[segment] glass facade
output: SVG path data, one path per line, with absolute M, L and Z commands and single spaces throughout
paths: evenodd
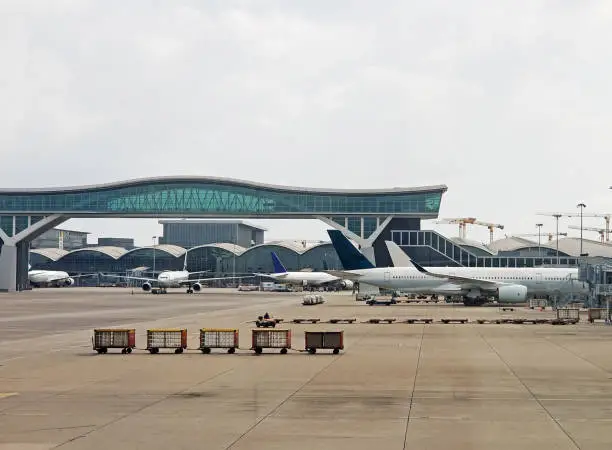
M 60 191 L 0 191 L 0 214 L 30 213 L 35 214 L 90 214 L 148 216 L 238 216 L 261 217 L 329 215 L 369 215 L 404 214 L 433 216 L 438 214 L 442 194 L 447 187 L 435 187 L 430 191 L 422 190 L 412 191 L 400 189 L 367 193 L 302 191 L 257 185 L 245 182 L 193 179 L 181 179 L 139 180 L 97 187 Z

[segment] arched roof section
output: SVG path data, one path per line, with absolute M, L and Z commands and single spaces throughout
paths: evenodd
M 315 253 L 318 251 L 329 248 L 330 249 L 335 251 L 331 242 L 320 242 L 306 249 L 302 254 L 303 255 L 312 254 L 310 253 Z
M 52 261 L 57 261 L 64 256 L 70 252 L 64 249 L 54 248 L 37 248 L 35 249 L 31 249 L 30 252 L 44 257 Z
M 538 242 L 519 237 L 509 236 L 505 238 L 495 241 L 487 246 L 489 249 L 496 252 L 513 251 L 525 249 L 530 248 L 535 248 L 540 247 L 555 250 L 555 246 L 548 243 L 541 243 L 539 246 Z
M 592 257 L 601 257 L 612 258 L 612 245 L 589 239 L 582 239 L 582 251 Z M 580 255 L 580 238 L 576 237 L 566 237 L 568 238 L 559 239 L 559 250 L 569 255 L 577 257 Z M 555 248 L 557 242 L 553 242 L 550 247 Z
M 241 246 L 230 243 L 213 243 L 211 244 L 206 244 L 190 248 L 188 251 L 191 252 L 195 250 L 207 248 L 216 248 L 224 250 L 229 252 L 238 256 L 245 252 L 247 249 Z
M 457 237 L 449 238 L 456 244 L 478 256 L 491 256 L 496 254 L 496 252 L 482 244 L 476 241 L 469 240 Z
M 137 253 L 141 253 L 146 252 L 146 253 L 161 252 L 167 253 L 169 255 L 177 258 L 185 254 L 187 250 L 184 248 L 179 246 L 168 244 L 159 244 L 161 245 L 154 246 L 138 247 L 125 252 L 125 255 Z
M 4 214 L 37 214 L 44 215 L 59 214 L 71 217 L 99 216 L 132 217 L 207 217 L 226 218 L 257 217 L 280 218 L 311 218 L 318 215 L 375 216 L 393 215 L 407 217 L 435 218 L 438 214 L 442 195 L 448 188 L 444 185 L 382 189 L 343 189 L 309 188 L 275 185 L 226 178 L 191 176 L 172 176 L 168 177 L 145 178 L 97 185 L 68 187 L 0 189 L 0 211 Z
M 87 247 L 73 250 L 69 252 L 65 255 L 63 257 L 80 253 L 86 252 L 90 252 L 102 254 L 112 258 L 116 260 L 123 256 L 123 255 L 127 253 L 126 249 L 120 247 L 106 246 L 100 246 L 96 247 Z

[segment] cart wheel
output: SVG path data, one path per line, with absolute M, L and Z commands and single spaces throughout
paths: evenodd
M 275 328 L 276 324 L 274 321 L 271 325 L 272 328 Z
M 335 348 L 334 350 L 333 348 L 333 354 L 339 354 L 340 349 L 339 348 Z
M 316 353 L 316 349 L 314 348 L 309 348 L 308 351 L 310 354 L 314 354 Z
M 104 353 L 102 348 L 98 348 L 97 350 L 96 348 L 97 353 L 99 354 L 103 354 Z
M 130 347 L 129 346 L 126 350 L 128 354 L 132 353 L 132 348 Z
M 179 348 L 175 349 L 175 354 L 179 354 L 183 353 L 183 348 Z
M 149 351 L 151 354 L 155 354 L 159 352 L 159 349 L 157 348 L 150 348 Z
M 227 352 L 227 353 L 232 354 L 234 354 L 236 349 L 233 347 L 231 348 L 229 348 Z
M 261 354 L 263 349 L 261 347 L 257 347 L 254 349 L 256 354 Z
M 122 355 L 123 354 L 126 354 L 127 352 L 125 348 L 121 350 Z
M 256 322 L 256 327 L 259 328 L 260 327 L 260 323 L 258 322 Z
M 203 354 L 207 354 L 211 353 L 211 349 L 207 347 L 203 347 L 201 350 Z
M 286 354 L 287 352 L 287 348 L 282 348 L 280 351 L 281 354 Z

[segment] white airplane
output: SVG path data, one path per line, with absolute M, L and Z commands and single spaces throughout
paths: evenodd
M 67 272 L 63 271 L 35 270 L 28 270 L 28 280 L 33 287 L 51 286 L 58 287 L 69 286 L 73 285 L 75 281 L 74 278 L 97 275 L 95 274 L 89 274 L 70 276 Z M 29 269 L 31 269 L 31 265 L 29 265 Z
M 133 276 L 111 275 L 106 274 L 103 276 L 118 278 L 144 281 L 142 287 L 142 291 L 149 292 L 153 289 L 155 283 L 162 293 L 166 293 L 168 288 L 172 288 L 187 287 L 186 293 L 190 294 L 201 291 L 203 282 L 218 280 L 226 280 L 240 278 L 253 278 L 248 276 L 244 277 L 227 277 L 207 278 L 189 279 L 189 275 L 205 273 L 208 271 L 202 271 L 190 272 L 186 270 L 187 258 L 187 253 L 185 257 L 183 270 L 177 271 L 164 271 L 160 272 L 157 278 L 137 277 Z
M 398 263 L 404 265 L 397 267 L 375 268 L 338 230 L 329 230 L 328 233 L 346 271 L 330 271 L 328 273 L 384 288 L 426 294 L 459 295 L 463 297 L 465 306 L 478 306 L 484 304 L 488 296 L 495 296 L 501 303 L 514 303 L 523 302 L 530 296 L 571 293 L 576 294 L 584 294 L 589 291 L 586 283 L 578 281 L 578 268 L 483 268 L 461 267 L 423 267 L 413 261 L 394 242 L 386 241 L 387 246 L 394 261 L 394 266 Z M 407 258 L 412 266 L 406 268 Z
M 352 289 L 354 284 L 352 280 L 347 279 L 343 279 L 325 272 L 308 272 L 304 271 L 292 272 L 287 271 L 275 252 L 271 252 L 274 269 L 274 273 L 266 274 L 259 273 L 255 275 L 274 279 L 284 283 L 295 284 L 306 286 L 318 286 L 337 283 L 344 289 Z

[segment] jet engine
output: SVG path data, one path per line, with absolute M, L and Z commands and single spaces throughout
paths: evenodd
M 341 282 L 340 283 L 343 289 L 352 289 L 354 285 L 353 281 L 351 280 L 341 280 Z
M 72 286 L 74 284 L 75 280 L 72 278 L 70 277 L 64 280 L 64 285 L 67 286 Z
M 196 283 L 192 285 L 191 288 L 194 292 L 200 292 L 202 289 L 202 285 L 200 283 Z
M 149 282 L 145 282 L 144 284 L 143 282 L 142 289 L 143 291 L 147 292 L 151 291 L 152 286 L 151 285 Z
M 498 288 L 498 298 L 499 302 L 522 302 L 526 300 L 527 296 L 527 287 L 522 285 L 510 285 L 506 286 L 502 286 Z

